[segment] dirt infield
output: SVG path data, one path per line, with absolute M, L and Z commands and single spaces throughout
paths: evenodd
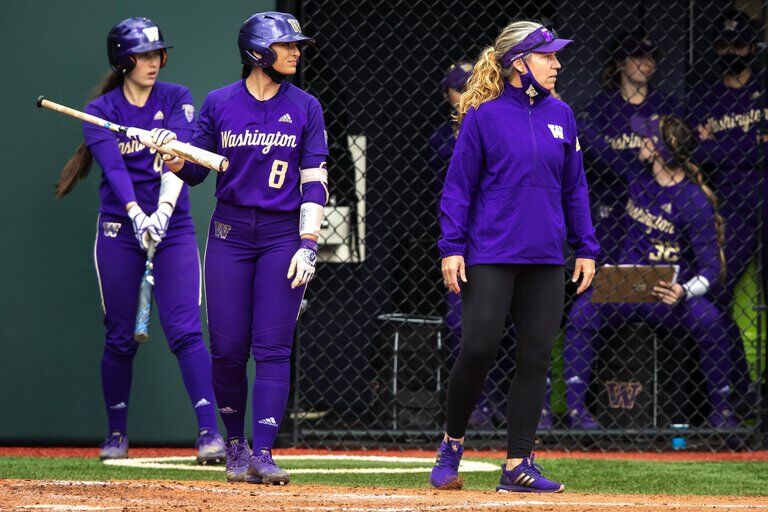
M 226 511 L 247 510 L 293 512 L 321 512 L 341 510 L 348 512 L 400 512 L 453 510 L 508 511 L 513 510 L 563 512 L 609 511 L 645 512 L 696 511 L 768 511 L 768 498 L 741 498 L 725 497 L 575 494 L 545 495 L 504 494 L 488 492 L 377 489 L 302 485 L 281 487 L 203 482 L 136 481 L 83 482 L 7 480 L 0 487 L 0 510 L 64 510 L 124 511 L 143 510 L 169 511 L 174 510 L 217 510 Z
M 768 451 L 743 452 L 739 453 L 686 452 L 665 452 L 661 453 L 649 452 L 622 453 L 618 452 L 570 452 L 541 450 L 536 453 L 544 458 L 566 458 L 589 459 L 656 461 L 679 462 L 717 461 L 768 462 Z M 98 456 L 98 448 L 44 447 L 0 447 L 0 457 L 53 457 L 94 458 Z M 274 451 L 278 455 L 322 455 L 334 453 L 343 453 L 347 455 L 375 455 L 409 457 L 419 457 L 432 456 L 433 452 L 424 450 L 384 451 L 366 450 L 355 450 L 340 452 L 325 450 L 295 449 L 278 449 Z M 161 457 L 193 455 L 197 452 L 190 448 L 130 448 L 130 457 Z M 503 459 L 505 455 L 503 451 L 480 451 L 467 449 L 464 453 L 466 458 L 494 458 Z

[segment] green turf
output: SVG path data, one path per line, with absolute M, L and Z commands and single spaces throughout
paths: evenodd
M 557 459 L 544 457 L 542 461 L 548 474 L 555 476 L 568 486 L 569 491 L 587 493 L 693 494 L 708 495 L 768 496 L 768 463 L 754 462 L 657 462 Z M 108 466 L 95 459 L 10 457 L 0 459 L 0 478 L 76 480 L 163 479 L 172 480 L 201 480 L 224 481 L 223 470 L 218 472 L 166 469 L 143 469 Z M 427 488 L 427 474 L 342 474 L 294 474 L 293 481 L 298 484 L 309 483 L 336 485 L 417 488 Z M 497 484 L 498 473 L 464 473 L 465 489 L 490 490 Z M 284 465 L 287 469 L 333 467 L 349 467 L 348 462 L 326 461 L 286 461 Z M 365 462 L 358 467 L 384 467 L 393 465 Z M 482 459 L 494 463 L 499 461 Z

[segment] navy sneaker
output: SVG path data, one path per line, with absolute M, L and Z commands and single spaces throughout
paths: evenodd
M 463 452 L 463 445 L 459 442 L 452 439 L 447 442 L 443 441 L 440 446 L 437 454 L 436 461 L 431 473 L 430 480 L 430 484 L 437 489 L 461 489 L 463 485 L 463 481 L 458 474 L 459 466 Z
M 228 482 L 241 482 L 245 481 L 248 468 L 249 460 L 251 456 L 251 450 L 247 440 L 248 439 L 244 438 L 233 438 L 227 441 L 226 446 L 226 466 L 225 473 Z
M 290 483 L 290 475 L 276 464 L 272 457 L 271 449 L 265 448 L 254 449 L 253 454 L 249 462 L 248 469 L 245 481 L 249 483 L 281 485 Z
M 120 432 L 112 432 L 100 446 L 100 451 L 99 456 L 101 460 L 123 459 L 128 458 L 128 438 Z
M 542 475 L 542 469 L 534 463 L 534 457 L 533 453 L 530 457 L 524 458 L 520 464 L 511 470 L 506 470 L 506 465 L 502 465 L 502 472 L 499 485 L 497 487 L 497 492 L 521 492 L 544 493 L 559 493 L 564 491 L 565 487 L 559 483 L 548 479 Z
M 212 430 L 204 429 L 199 432 L 195 445 L 198 450 L 198 454 L 196 458 L 197 463 L 202 465 L 213 464 L 219 464 L 226 460 L 226 452 L 225 443 L 222 437 L 218 432 Z

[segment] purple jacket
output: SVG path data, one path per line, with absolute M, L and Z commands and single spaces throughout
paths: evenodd
M 318 181 L 309 182 L 300 187 L 300 169 L 325 168 L 328 151 L 322 109 L 317 99 L 287 82 L 282 83 L 277 94 L 266 101 L 259 101 L 248 92 L 244 79 L 211 92 L 204 101 L 192 142 L 196 146 L 226 156 L 230 162 L 229 170 L 216 176 L 216 197 L 221 201 L 238 206 L 259 208 L 270 211 L 298 211 L 302 202 L 313 202 L 324 205 L 327 199 L 325 187 Z M 187 162 L 177 175 L 192 186 L 205 180 L 210 170 Z
M 148 215 L 157 208 L 163 164 L 159 154 L 136 141 L 132 141 L 123 135 L 89 123 L 83 123 L 83 131 L 86 143 L 104 172 L 100 187 L 100 213 L 122 217 L 127 217 L 125 205 L 135 200 Z M 158 127 L 164 127 L 176 132 L 178 140 L 190 141 L 194 127 L 194 104 L 191 94 L 187 88 L 176 84 L 156 82 L 145 105 L 141 108 L 127 102 L 121 86 L 95 99 L 86 106 L 85 112 L 127 126 L 142 128 L 148 130 Z M 185 185 L 178 199 L 174 213 L 187 216 L 190 208 L 187 188 Z
M 490 263 L 529 264 L 564 264 L 563 243 L 566 238 L 578 257 L 596 259 L 599 250 L 591 220 L 587 187 L 574 115 L 565 102 L 549 97 L 536 100 L 532 106 L 522 90 L 507 84 L 500 97 L 468 111 L 463 120 L 446 178 L 441 205 L 442 237 L 438 243 L 441 256 L 463 255 L 468 265 Z

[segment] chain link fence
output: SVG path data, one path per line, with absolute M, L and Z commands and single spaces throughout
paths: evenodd
M 557 92 L 577 114 L 596 230 L 603 248 L 593 293 L 577 297 L 569 290 L 561 335 L 554 350 L 547 404 L 536 440 L 547 448 L 612 450 L 667 449 L 739 450 L 763 447 L 764 317 L 761 284 L 765 147 L 765 2 L 681 1 L 427 1 L 311 0 L 279 3 L 279 8 L 295 12 L 318 45 L 306 50 L 299 84 L 318 97 L 324 108 L 330 148 L 331 201 L 326 211 L 319 275 L 307 292 L 308 305 L 297 333 L 291 428 L 294 444 L 329 447 L 432 447 L 444 427 L 445 385 L 460 339 L 460 299 L 443 290 L 436 247 L 440 190 L 455 137 L 447 91 L 439 86 L 452 63 L 474 59 L 508 21 L 517 18 L 536 19 L 577 43 L 562 52 Z M 467 431 L 474 447 L 502 447 L 505 434 L 505 397 L 514 368 L 514 328 L 511 318 L 502 347 Z M 678 161 L 687 161 L 685 176 L 654 172 L 637 157 L 643 140 L 630 127 L 633 114 L 646 119 L 662 115 L 662 132 Z M 647 301 L 650 285 L 675 276 L 687 285 L 685 297 L 674 307 Z M 698 275 L 709 276 L 708 283 L 690 281 Z

